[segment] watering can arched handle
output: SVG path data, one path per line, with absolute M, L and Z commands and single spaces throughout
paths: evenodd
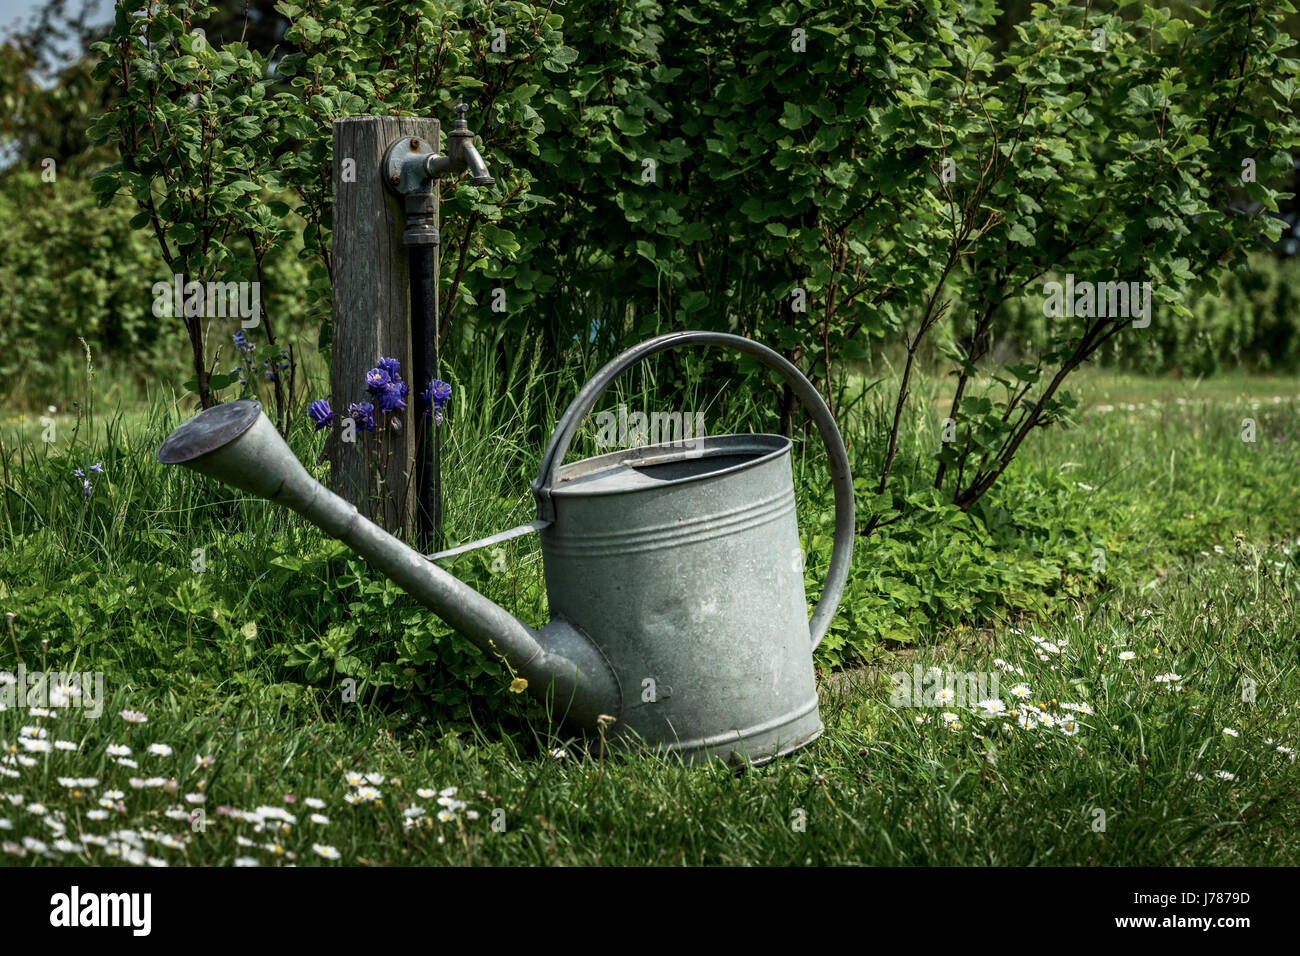
M 599 397 L 626 368 L 643 359 L 663 351 L 691 344 L 721 345 L 745 353 L 781 374 L 813 417 L 827 451 L 835 498 L 836 525 L 831 563 L 824 588 L 809 624 L 813 649 L 821 642 L 837 609 L 848 575 L 856 532 L 854 493 L 847 454 L 834 419 L 816 389 L 796 367 L 777 352 L 750 339 L 726 333 L 703 331 L 683 331 L 658 336 L 627 350 L 606 364 L 577 394 L 559 421 L 542 458 L 539 474 L 532 486 L 537 502 L 539 520 L 549 522 L 555 518 L 550 491 L 557 473 L 579 424 L 591 411 Z

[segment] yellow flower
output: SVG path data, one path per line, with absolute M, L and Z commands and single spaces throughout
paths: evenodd
M 512 681 L 509 687 L 510 692 L 515 693 L 521 693 L 528 688 L 528 682 L 525 678 L 517 677 L 512 680 Z

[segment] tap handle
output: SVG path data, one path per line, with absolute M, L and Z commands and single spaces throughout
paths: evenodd
M 460 102 L 452 109 L 456 113 L 455 126 L 455 131 L 468 130 L 466 115 L 469 109 L 468 103 Z

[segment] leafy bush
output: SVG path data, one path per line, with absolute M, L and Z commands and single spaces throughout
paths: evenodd
M 329 271 L 330 122 L 340 116 L 393 111 L 445 115 L 451 102 L 470 98 L 501 186 L 486 198 L 451 183 L 444 209 L 444 315 L 452 341 L 482 325 L 506 353 L 529 331 L 542 334 L 554 363 L 574 340 L 619 346 L 669 324 L 735 330 L 777 345 L 835 397 L 836 362 L 867 353 L 873 340 L 901 334 L 908 350 L 893 417 L 902 416 L 915 358 L 956 297 L 966 306 L 951 355 L 959 385 L 948 416 L 956 426 L 937 453 L 933 485 L 964 510 L 986 493 L 1033 430 L 1067 419 L 1073 404 L 1063 380 L 1106 344 L 1142 339 L 1125 314 L 1054 322 L 1036 355 L 1004 370 L 1002 388 L 969 395 L 1001 306 L 1059 275 L 1151 283 L 1149 304 L 1182 318 L 1261 235 L 1276 239 L 1282 222 L 1234 211 L 1238 195 L 1273 212 L 1300 127 L 1292 109 L 1300 61 L 1283 56 L 1292 41 L 1277 29 L 1286 4 L 1220 2 L 1198 23 L 1161 10 L 1037 5 L 1002 49 L 987 37 L 998 12 L 992 1 L 936 0 L 892 10 L 861 0 L 847 11 L 804 0 L 662 6 L 647 0 L 613 10 L 582 0 L 551 8 L 449 0 L 430 8 L 312 1 L 280 4 L 293 48 L 268 79 L 267 59 L 237 42 L 215 49 L 191 29 L 210 9 L 159 3 L 135 18 L 121 4 L 97 74 L 122 92 L 93 132 L 118 144 L 124 162 L 95 178 L 103 197 L 128 188 L 175 266 L 200 278 L 225 266 L 227 233 L 248 234 L 254 263 L 293 234 L 285 217 L 300 214 L 318 303 Z M 456 304 L 475 304 L 489 287 L 506 291 L 507 312 L 460 324 Z M 207 403 L 201 329 L 190 323 L 197 387 Z M 898 439 L 896 423 L 875 486 L 887 493 Z M 794 401 L 782 390 L 781 425 L 789 429 Z
M 1103 364 L 1147 374 L 1166 373 L 1189 376 L 1205 376 L 1237 369 L 1275 373 L 1293 373 L 1300 369 L 1300 300 L 1295 289 L 1300 288 L 1300 262 L 1257 252 L 1250 257 L 1248 268 L 1223 275 L 1220 292 L 1196 297 L 1189 302 L 1190 316 L 1159 316 L 1144 333 L 1113 341 L 1098 351 L 1097 359 Z M 997 325 L 999 332 L 998 349 L 1006 354 L 1029 355 L 1049 342 L 1049 320 L 1044 317 L 1038 303 L 1019 300 L 1006 303 Z
M 82 339 L 96 357 L 106 352 L 119 359 L 134 358 L 142 361 L 125 363 L 127 373 L 176 367 L 169 319 L 153 317 L 147 284 L 156 254 L 148 248 L 146 237 L 128 224 L 130 215 L 123 203 L 100 209 L 82 182 L 63 175 L 48 183 L 36 171 L 14 170 L 4 177 L 0 195 L 0 305 L 6 319 L 0 323 L 0 401 L 42 409 L 46 404 L 66 405 L 69 396 L 81 394 L 69 384 L 75 369 L 84 369 L 86 360 Z

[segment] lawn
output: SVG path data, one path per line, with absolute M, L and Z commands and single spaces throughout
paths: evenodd
M 1077 428 L 1036 434 L 972 531 L 909 522 L 884 529 L 859 548 L 837 638 L 819 659 L 825 736 L 814 745 L 759 769 L 687 768 L 646 757 L 611 757 L 564 736 L 527 695 L 511 695 L 504 671 L 293 516 L 153 462 L 152 450 L 184 414 L 163 404 L 58 427 L 68 439 L 50 446 L 12 420 L 3 429 L 6 497 L 0 520 L 1 669 L 103 673 L 102 716 L 90 718 L 93 692 L 33 712 L 14 698 L 0 713 L 0 860 L 5 863 L 282 864 L 1284 864 L 1300 856 L 1300 802 L 1297 798 L 1300 502 L 1295 499 L 1297 381 L 1237 378 L 1199 382 L 1133 379 L 1092 372 L 1082 378 Z M 501 414 L 466 417 L 448 447 L 449 526 L 460 541 L 528 519 L 526 480 L 539 450 Z M 504 573 L 476 555 L 454 569 L 529 622 L 545 617 L 535 539 L 511 545 Z M 893 675 L 930 673 L 998 680 L 988 698 L 910 707 Z M 808 547 L 810 598 L 826 556 L 817 454 L 795 460 Z M 905 428 L 900 473 L 921 485 L 944 384 L 932 383 Z M 878 425 L 866 411 L 845 430 L 856 457 L 878 446 Z M 104 462 L 88 498 L 70 469 Z M 301 458 L 314 461 L 318 440 L 302 427 L 292 438 Z M 945 553 L 921 545 L 948 533 L 956 543 Z M 1257 441 L 1241 441 L 1244 417 L 1257 420 Z

